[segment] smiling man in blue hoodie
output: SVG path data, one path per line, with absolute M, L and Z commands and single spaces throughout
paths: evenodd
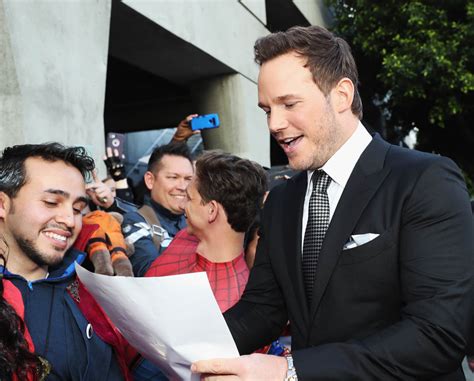
M 46 380 L 129 380 L 128 365 L 120 350 L 114 352 L 113 347 L 124 343 L 119 335 L 95 306 L 95 301 L 87 294 L 81 293 L 82 287 L 77 281 L 74 271 L 74 261 L 82 263 L 86 255 L 79 250 L 77 241 L 87 242 L 87 229 L 82 229 L 82 211 L 87 205 L 84 177 L 94 168 L 94 163 L 83 148 L 68 148 L 56 143 L 16 146 L 5 149 L 0 159 L 0 237 L 3 243 L 2 253 L 6 260 L 5 268 L 0 268 L 3 274 L 3 282 L 11 282 L 20 292 L 22 300 L 14 300 L 16 305 L 22 304 L 24 308 L 24 323 L 31 337 L 30 349 L 52 366 Z M 103 338 L 104 326 L 110 326 L 108 343 Z M 91 319 L 101 319 L 97 333 L 94 328 L 97 321 Z M 110 340 L 111 335 L 115 337 L 115 342 Z

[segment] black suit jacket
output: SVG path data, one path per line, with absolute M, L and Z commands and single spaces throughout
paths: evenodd
M 307 173 L 301 173 L 272 191 L 266 203 L 256 261 L 241 301 L 224 315 L 241 354 L 249 353 L 276 338 L 287 321 L 291 323 L 293 357 L 299 380 L 459 380 L 464 379 L 460 365 L 471 326 L 473 307 L 473 253 L 472 220 L 468 194 L 462 177 L 454 162 L 445 158 L 389 145 L 376 135 L 359 159 L 347 183 L 330 224 L 321 250 L 311 305 L 307 305 L 302 278 L 301 241 L 303 204 L 307 181 Z M 359 247 L 343 250 L 344 245 L 352 234 L 379 233 L 378 237 Z

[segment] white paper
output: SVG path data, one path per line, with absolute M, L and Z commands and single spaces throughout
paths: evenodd
M 199 376 L 190 372 L 191 362 L 208 358 L 238 357 L 239 353 L 215 299 L 205 272 L 171 276 L 139 278 L 101 275 L 89 272 L 76 263 L 76 271 L 79 278 L 123 335 L 141 354 L 161 368 L 171 379 L 190 380 L 199 380 Z

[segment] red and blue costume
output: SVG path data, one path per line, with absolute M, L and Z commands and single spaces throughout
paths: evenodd
M 243 252 L 232 261 L 219 263 L 212 262 L 196 252 L 199 241 L 196 237 L 187 233 L 186 229 L 182 229 L 175 237 L 168 247 L 152 264 L 144 276 L 149 277 L 184 274 L 205 271 L 208 277 L 213 292 L 222 313 L 233 306 L 240 298 L 244 290 L 248 280 L 249 270 L 245 261 Z
M 232 261 L 219 263 L 212 262 L 202 256 L 196 252 L 199 241 L 196 237 L 187 233 L 185 228 L 178 233 L 165 251 L 155 260 L 144 276 L 159 276 L 183 274 L 205 271 L 208 277 L 213 292 L 217 302 L 222 312 L 224 312 L 235 304 L 240 299 L 248 280 L 249 274 L 249 270 L 245 260 L 243 252 Z M 265 353 L 277 355 L 282 355 L 289 353 L 288 349 L 282 346 L 278 340 L 258 351 L 260 353 Z

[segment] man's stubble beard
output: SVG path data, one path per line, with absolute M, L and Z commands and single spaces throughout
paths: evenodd
M 47 266 L 55 266 L 61 263 L 63 259 L 63 256 L 49 258 L 37 248 L 33 240 L 24 237 L 14 231 L 11 231 L 11 237 L 16 243 L 18 248 L 32 261 L 40 267 Z M 14 203 L 12 201 L 9 213 L 10 215 L 14 215 L 16 211 Z M 47 225 L 53 227 L 59 227 L 52 224 Z
M 325 105 L 327 106 L 324 118 L 318 126 L 314 126 L 321 131 L 325 131 L 324 142 L 320 138 L 319 143 L 319 148 L 313 152 L 311 156 L 303 159 L 295 165 L 289 165 L 292 169 L 301 171 L 312 170 L 316 170 L 322 167 L 334 154 L 340 147 L 343 143 L 340 143 L 341 137 L 341 129 L 337 122 L 329 102 Z
M 40 267 L 46 266 L 50 267 L 51 266 L 56 266 L 62 262 L 62 256 L 50 258 L 46 255 L 37 249 L 35 245 L 32 241 L 22 237 L 14 237 L 20 250 L 32 261 Z

